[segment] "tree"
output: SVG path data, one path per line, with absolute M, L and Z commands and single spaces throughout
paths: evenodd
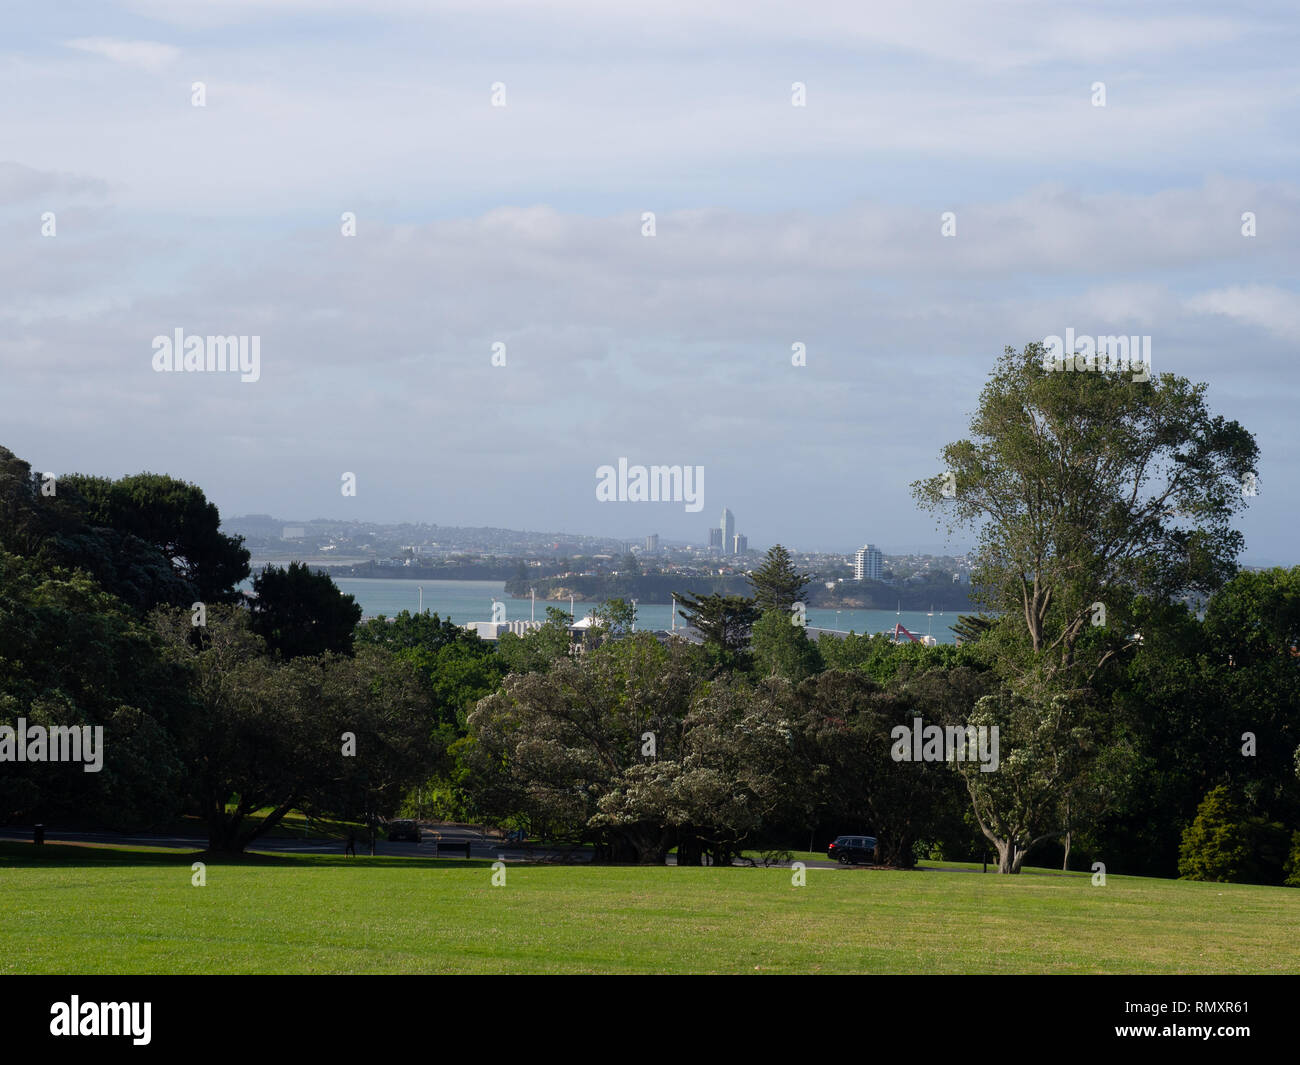
M 813 575 L 800 573 L 795 569 L 787 549 L 779 543 L 768 550 L 762 565 L 747 577 L 754 590 L 753 600 L 760 613 L 772 610 L 783 612 L 788 615 L 794 603 L 800 601 L 805 586 L 813 579 Z
M 47 482 L 8 450 L 0 447 L 0 546 L 53 567 L 77 568 L 91 574 L 102 587 L 142 615 L 157 604 L 188 605 L 196 599 L 199 590 L 159 548 L 129 531 L 95 523 L 90 504 L 77 490 L 79 478 L 72 476 Z
M 220 514 L 198 486 L 164 475 L 143 473 L 115 480 L 74 474 L 59 480 L 60 490 L 69 489 L 83 500 L 87 520 L 91 525 L 108 527 L 137 538 L 158 548 L 193 589 L 197 599 L 205 603 L 233 602 L 241 598 L 236 586 L 249 575 L 249 554 L 241 538 L 220 534 Z
M 1199 808 L 1195 819 L 1183 833 L 1179 864 L 1179 874 L 1182 879 L 1227 882 L 1241 881 L 1251 858 L 1251 850 L 1245 815 L 1227 786 L 1220 785 L 1207 793 Z
M 680 644 L 665 648 L 650 633 L 639 633 L 625 640 L 606 643 L 578 659 L 560 658 L 544 673 L 511 673 L 497 692 L 482 700 L 469 715 L 469 741 L 464 756 L 473 776 L 469 785 L 483 814 L 499 818 L 516 817 L 562 838 L 595 842 L 602 860 L 662 863 L 672 842 L 671 828 L 659 809 L 653 816 L 601 818 L 601 800 L 641 766 L 663 763 L 655 772 L 662 778 L 680 758 L 682 732 L 694 689 L 698 651 Z M 642 793 L 651 786 L 642 780 Z
M 54 485 L 54 497 L 42 494 L 42 477 L 31 469 L 31 465 L 6 448 L 0 446 L 0 547 L 20 556 L 35 557 L 57 531 L 81 526 L 79 515 L 69 514 L 67 490 L 60 498 L 58 481 Z
M 468 817 L 472 799 L 459 784 L 462 771 L 457 761 L 458 743 L 466 734 L 468 713 L 478 701 L 496 690 L 507 670 L 506 660 L 489 641 L 437 614 L 402 612 L 390 619 L 380 615 L 358 626 L 355 640 L 358 651 L 374 645 L 412 664 L 418 671 L 432 704 L 432 725 L 429 737 L 434 755 L 417 787 L 418 794 L 407 799 L 417 815 L 427 812 L 453 820 Z M 520 637 L 504 634 L 519 643 Z
M 836 832 L 869 832 L 877 838 L 877 860 L 882 864 L 907 868 L 915 863 L 913 843 L 936 832 L 957 808 L 956 780 L 945 763 L 898 761 L 891 758 L 891 732 L 898 725 L 911 725 L 922 704 L 898 690 L 888 691 L 862 673 L 830 670 L 806 681 L 798 688 L 814 750 L 814 760 L 823 768 L 814 787 L 817 823 Z
M 132 611 L 81 572 L 50 567 L 0 551 L 0 724 L 14 729 L 21 717 L 29 727 L 90 729 L 79 736 L 93 743 L 97 728 L 102 741 L 95 745 L 99 769 L 87 773 L 81 764 L 34 761 L 0 763 L 0 821 L 46 821 L 63 817 L 134 830 L 166 825 L 183 811 L 185 774 L 176 739 L 187 727 L 183 672 L 164 662 L 152 632 Z M 89 752 L 83 747 L 79 755 L 90 765 Z
M 752 628 L 760 615 L 752 599 L 743 596 L 713 594 L 696 598 L 679 593 L 675 596 L 681 607 L 682 614 L 690 627 L 696 630 L 715 657 L 715 662 L 724 668 L 734 668 L 742 664 L 745 650 L 750 640 Z
M 377 647 L 365 647 L 353 658 L 331 655 L 283 660 L 271 657 L 241 608 L 217 605 L 208 610 L 205 626 L 193 628 L 189 611 L 160 609 L 150 616 L 171 660 L 183 666 L 188 674 L 187 693 L 195 706 L 190 725 L 181 736 L 194 801 L 209 825 L 209 850 L 236 854 L 278 825 L 289 811 L 301 807 L 321 814 L 370 816 L 394 804 L 428 764 L 431 709 L 414 667 Z M 266 817 L 254 816 L 269 807 Z
M 545 673 L 558 662 L 570 656 L 572 649 L 570 627 L 573 623 L 572 615 L 558 607 L 547 607 L 547 620 L 538 628 L 522 636 L 508 632 L 501 634 L 497 641 L 497 652 L 506 673 Z
M 978 827 L 998 853 L 999 873 L 1019 873 L 1026 857 L 1036 846 L 1064 834 L 1063 804 L 1071 787 L 1079 781 L 1098 752 L 1086 699 L 1078 693 L 1053 695 L 1044 705 L 1003 689 L 979 699 L 967 720 L 952 722 L 998 732 L 999 760 L 997 771 L 986 771 L 978 761 L 957 761 L 953 763 L 964 779 Z
M 605 644 L 576 660 L 561 660 L 546 674 L 514 675 L 472 711 L 465 758 L 472 771 L 471 789 L 488 816 L 522 820 L 557 837 L 594 843 L 597 861 L 662 864 L 675 844 L 678 866 L 698 864 L 707 852 L 717 864 L 730 864 L 745 842 L 809 802 L 808 775 L 791 687 L 780 680 L 755 687 L 724 676 L 706 685 L 700 650 L 679 642 L 665 647 L 647 632 Z
M 1212 415 L 1205 404 L 1206 386 L 1166 373 L 1140 383 L 1118 372 L 1056 372 L 1045 368 L 1043 345 L 1029 344 L 1021 354 L 1008 347 L 981 395 L 969 438 L 947 445 L 941 452 L 947 473 L 913 483 L 913 493 L 924 508 L 948 515 L 949 529 L 978 525 L 981 536 L 972 581 L 977 599 L 989 608 L 1021 616 L 1032 654 L 1053 654 L 1055 668 L 1070 669 L 1080 637 L 1105 607 L 1112 627 L 1123 620 L 1117 608 L 1138 596 L 1164 600 L 1189 590 L 1213 591 L 1230 575 L 1243 540 L 1228 524 L 1255 482 L 1258 449 L 1252 436 L 1236 422 Z M 1100 649 L 1094 667 L 1113 656 L 1131 629 L 1115 628 L 1117 639 Z
M 599 627 L 612 636 L 620 637 L 633 631 L 637 611 L 633 604 L 621 598 L 616 597 L 606 601 L 596 608 L 593 613 Z
M 353 652 L 354 630 L 361 617 L 362 609 L 353 596 L 342 593 L 327 573 L 315 573 L 303 563 L 291 562 L 287 568 L 269 566 L 253 579 L 250 627 L 252 631 L 263 638 L 272 652 L 286 659 L 323 654 L 327 652 L 349 655 Z
M 751 648 L 756 672 L 760 677 L 779 676 L 795 684 L 820 672 L 824 666 L 818 646 L 808 639 L 804 626 L 793 623 L 792 614 L 774 609 L 766 612 L 753 626 Z
M 983 637 L 992 626 L 994 619 L 982 614 L 963 614 L 958 617 L 958 621 L 951 626 L 952 630 L 961 641 L 967 643 L 972 643 Z

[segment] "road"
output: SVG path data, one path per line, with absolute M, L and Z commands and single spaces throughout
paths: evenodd
M 585 849 L 574 850 L 538 845 L 527 846 L 507 845 L 468 826 L 454 825 L 434 825 L 421 823 L 422 839 L 418 844 L 408 841 L 389 841 L 382 836 L 377 840 L 375 854 L 384 856 L 435 858 L 437 853 L 435 832 L 446 843 L 463 848 L 465 841 L 470 841 L 470 858 L 523 862 L 590 863 L 591 853 Z M 204 851 L 207 846 L 206 836 L 135 834 L 53 830 L 46 829 L 45 838 L 49 842 L 158 847 Z M 344 846 L 341 840 L 302 839 L 272 836 L 259 839 L 246 849 L 252 853 L 342 854 Z M 32 842 L 32 830 L 0 826 L 0 840 L 12 842 Z M 837 863 L 827 861 L 804 862 L 808 868 L 837 868 Z M 443 855 L 450 858 L 465 857 L 462 848 Z M 358 854 L 369 853 L 360 841 L 357 846 Z M 668 864 L 675 864 L 674 858 L 670 855 Z

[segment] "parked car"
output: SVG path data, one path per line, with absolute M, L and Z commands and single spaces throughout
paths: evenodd
M 836 859 L 843 864 L 866 864 L 875 861 L 877 841 L 875 837 L 865 836 L 846 836 L 838 836 L 828 847 L 827 854 L 829 858 Z
M 421 842 L 421 832 L 417 822 L 409 819 L 402 819 L 389 822 L 387 840 L 409 840 L 417 843 Z

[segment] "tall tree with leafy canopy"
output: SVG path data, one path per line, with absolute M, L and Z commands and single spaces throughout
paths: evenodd
M 78 492 L 78 476 L 52 477 L 32 471 L 31 465 L 0 446 L 0 546 L 17 554 L 56 566 L 80 569 L 90 574 L 104 588 L 143 615 L 158 604 L 189 605 L 198 597 L 198 586 L 157 545 L 128 530 L 104 523 L 110 519 Z
M 685 621 L 702 636 L 705 646 L 713 653 L 716 663 L 725 668 L 734 668 L 743 664 L 746 649 L 750 641 L 753 626 L 761 615 L 751 598 L 732 595 L 713 594 L 695 598 L 678 592 L 676 597 Z
M 353 596 L 342 593 L 327 573 L 314 573 L 305 564 L 293 562 L 286 568 L 269 566 L 253 579 L 254 598 L 251 605 L 250 629 L 265 640 L 269 649 L 285 659 L 322 654 L 328 652 L 350 655 L 353 651 L 354 630 L 362 615 L 362 609 Z
M 815 575 L 801 573 L 797 571 L 786 548 L 779 543 L 769 549 L 761 566 L 748 575 L 748 579 L 754 590 L 754 602 L 760 613 L 772 610 L 788 613 L 794 603 L 801 600 L 803 590 Z
M 1208 411 L 1204 386 L 1167 372 L 1141 382 L 1120 371 L 1063 372 L 1047 368 L 1044 346 L 1030 343 L 1021 354 L 1008 347 L 982 392 L 969 437 L 946 446 L 940 454 L 946 472 L 912 484 L 920 505 L 946 517 L 950 528 L 977 527 L 980 537 L 973 583 L 977 600 L 989 608 L 1023 617 L 1025 637 L 1034 656 L 1051 655 L 1053 669 L 1072 668 L 1082 635 L 1093 624 L 1111 625 L 1119 639 L 1100 649 L 1091 664 L 1094 668 L 1119 651 L 1125 631 L 1118 607 L 1140 596 L 1162 601 L 1189 590 L 1211 592 L 1231 576 L 1243 539 L 1229 523 L 1257 487 L 1255 439 L 1240 425 Z
M 76 493 L 84 503 L 86 520 L 92 525 L 108 527 L 157 547 L 192 588 L 196 598 L 206 603 L 237 602 L 241 595 L 236 586 L 249 575 L 249 553 L 241 538 L 221 534 L 219 509 L 207 500 L 200 487 L 165 475 L 145 472 L 116 480 L 75 474 L 60 480 L 59 485 Z
M 353 658 L 329 654 L 283 661 L 265 654 L 265 644 L 250 628 L 246 610 L 221 604 L 208 611 L 205 626 L 194 628 L 189 611 L 161 608 L 150 615 L 168 660 L 183 666 L 188 676 L 187 692 L 193 708 L 187 729 L 178 737 L 189 769 L 188 786 L 209 827 L 209 850 L 238 853 L 271 830 L 294 808 L 325 816 L 354 816 L 393 812 L 405 791 L 418 782 L 432 755 L 429 742 L 432 708 L 414 665 L 374 645 L 361 648 Z

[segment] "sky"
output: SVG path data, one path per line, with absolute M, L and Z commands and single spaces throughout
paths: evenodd
M 1290 4 L 943 2 L 906 4 L 672 0 L 644 6 L 596 0 L 76 0 L 9 7 L 0 48 L 0 442 L 42 471 L 117 476 L 149 469 L 199 483 L 225 515 L 433 522 L 704 542 L 725 505 L 752 546 L 847 551 L 869 541 L 888 550 L 964 548 L 914 504 L 908 484 L 939 472 L 940 447 L 965 435 L 981 388 L 1001 351 L 1054 335 L 1150 335 L 1153 369 L 1207 383 L 1210 408 L 1254 432 L 1261 451 L 1257 494 L 1239 521 L 1251 563 L 1300 563 L 1293 527 L 1300 508 L 1296 422 L 1300 331 L 1300 13 Z M 634 464 L 703 467 L 703 504 L 598 500 L 598 466 Z M 259 337 L 258 374 L 156 371 L 154 339 L 183 335 Z

